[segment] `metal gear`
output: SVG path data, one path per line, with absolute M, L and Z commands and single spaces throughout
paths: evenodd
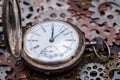
M 99 19 L 98 23 L 102 24 L 106 22 L 107 22 L 109 27 L 113 27 L 114 25 L 115 24 L 120 25 L 120 20 L 119 22 L 120 16 L 120 14 L 116 12 L 118 11 L 116 10 L 120 11 L 120 4 L 119 6 L 120 2 L 119 0 L 99 0 L 99 2 L 97 1 L 92 1 L 92 5 L 95 7 L 91 7 L 90 6 L 89 11 L 96 12 L 90 17 L 95 18 L 99 18 Z M 106 9 L 108 10 L 101 12 L 104 14 L 101 14 L 99 10 L 101 10 L 99 8 L 104 4 L 109 4 L 113 7 L 111 8 Z
M 83 16 L 81 16 L 80 20 L 78 21 L 80 21 L 77 25 L 81 30 L 82 31 L 84 32 L 86 38 L 90 40 L 90 41 L 93 40 L 94 37 L 100 37 L 104 39 L 108 39 L 106 40 L 109 45 L 111 46 L 113 43 L 114 42 L 115 42 L 116 35 L 115 34 L 115 28 L 113 27 L 109 28 L 107 25 L 107 24 L 100 26 L 97 22 L 97 20 L 93 20 L 90 18 Z
M 120 45 L 120 33 L 115 34 L 117 35 L 116 39 L 115 44 Z
M 22 26 L 27 26 L 28 23 L 33 23 L 37 20 L 37 16 L 38 18 L 40 14 L 46 11 L 48 11 L 52 9 L 59 9 L 57 10 L 62 9 L 67 8 L 65 9 L 69 8 L 69 6 L 66 1 L 67 0 L 29 0 L 31 1 L 25 0 L 19 0 L 19 2 L 21 10 L 22 24 Z
M 112 61 L 110 61 L 107 63 L 104 64 L 105 67 L 107 68 L 104 71 L 105 73 L 104 76 L 107 80 L 115 80 L 111 78 L 115 78 L 114 76 L 116 75 L 114 74 L 114 76 L 112 77 L 110 76 L 110 72 L 114 70 L 117 70 L 117 71 L 119 70 L 120 71 L 120 55 L 117 56 L 118 57 L 113 59 Z M 117 78 L 117 77 L 116 77 Z M 116 80 L 117 80 L 117 79 Z
M 74 24 L 75 26 L 78 22 L 78 21 L 74 16 L 73 18 L 72 14 L 65 9 L 60 9 L 62 10 L 51 10 L 47 11 L 42 14 L 41 15 L 38 21 L 41 22 L 41 21 L 52 20 L 60 20 L 69 22 Z
M 119 80 L 120 78 L 120 69 L 119 71 L 115 71 L 114 74 L 113 78 L 111 79 L 113 80 L 117 80 L 118 79 Z
M 83 15 L 90 16 L 92 14 L 90 13 L 88 8 L 92 6 L 89 4 L 91 1 L 92 0 L 68 0 L 69 5 L 70 3 L 70 8 L 69 9 L 73 14 L 74 16 L 78 16 Z
M 39 8 L 40 9 L 38 4 L 36 3 L 38 2 L 34 2 L 37 0 L 29 0 L 31 1 L 25 0 L 19 0 L 19 3 L 21 11 L 21 15 L 22 19 L 21 17 L 22 21 L 22 26 L 26 26 L 28 23 L 33 22 L 34 22 L 36 17 L 39 16 L 39 10 L 40 12 Z
M 12 70 L 11 67 L 7 66 L 0 66 L 0 80 L 5 80 L 5 76 L 6 78 L 8 74 L 5 72 L 8 72 Z
M 30 70 L 24 63 L 24 61 L 20 60 L 16 60 L 16 58 L 15 58 L 11 55 L 7 56 L 9 55 L 5 56 L 4 54 L 5 53 L 7 52 L 1 51 L 0 52 L 1 56 L 0 54 L 0 66 L 1 66 L 5 65 L 10 67 L 14 70 L 10 73 L 12 74 L 9 74 L 6 78 L 6 80 L 10 79 L 15 80 L 13 79 L 17 80 L 15 79 L 19 80 L 23 79 L 27 79 L 27 78 L 29 75 Z M 3 52 L 4 52 L 4 53 L 3 53 Z
M 116 25 L 115 24 L 116 33 L 120 33 L 120 26 Z
M 103 78 L 104 72 L 105 67 L 101 64 L 97 63 L 88 63 L 90 64 L 86 64 L 86 65 L 82 67 L 80 74 L 80 79 L 83 80 L 105 80 L 104 76 Z
M 68 3 L 67 5 L 67 0 L 37 0 L 39 1 L 42 12 L 49 11 L 47 10 L 54 9 L 68 9 L 69 7 Z

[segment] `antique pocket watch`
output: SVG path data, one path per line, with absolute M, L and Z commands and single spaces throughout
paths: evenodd
M 24 34 L 23 34 L 21 26 L 20 15 L 19 8 L 18 4 L 16 0 L 4 0 L 3 11 L 3 23 L 6 42 L 7 47 L 9 52 L 14 56 L 17 58 L 21 57 L 34 69 L 48 73 L 61 72 L 65 71 L 77 65 L 80 61 L 84 52 L 86 45 L 85 37 L 84 36 L 79 28 L 72 24 L 64 21 L 58 20 L 53 20 L 40 22 L 37 24 L 26 30 Z M 108 59 L 110 55 L 111 54 L 108 54 Z

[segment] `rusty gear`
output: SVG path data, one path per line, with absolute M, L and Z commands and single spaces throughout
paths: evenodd
M 92 5 L 95 7 L 91 7 L 90 6 L 89 11 L 96 12 L 90 17 L 95 18 L 99 18 L 99 19 L 98 23 L 102 24 L 106 22 L 108 23 L 109 27 L 113 27 L 115 23 L 116 24 L 120 25 L 120 21 L 119 20 L 120 16 L 118 12 L 117 14 L 117 11 L 120 11 L 120 4 L 119 6 L 120 2 L 119 0 L 99 0 L 99 2 L 97 1 L 92 1 Z M 108 8 L 105 12 L 105 10 L 101 12 L 103 13 L 102 15 L 100 10 L 99 12 L 101 6 L 105 4 L 108 4 L 112 6 L 112 8 Z
M 120 45 L 120 33 L 115 34 L 117 35 L 116 39 L 115 44 Z
M 89 7 L 91 7 L 91 5 L 87 3 L 90 3 L 91 2 L 91 0 L 68 0 L 69 5 L 70 4 L 70 8 L 69 9 L 72 13 L 74 16 L 86 15 L 86 16 L 90 16 L 91 14 L 88 9 Z M 87 5 L 86 5 L 87 4 Z
M 104 65 L 106 68 L 104 72 L 105 72 L 105 73 L 104 77 L 108 80 L 112 80 L 109 75 L 111 71 L 116 70 L 120 70 L 120 55 L 117 55 L 117 57 L 113 57 L 115 58 L 111 61 L 109 61 L 109 62 L 104 64 Z M 117 53 L 116 52 L 116 54 L 117 54 Z
M 113 43 L 114 41 L 115 43 L 115 36 L 116 38 L 115 32 L 115 28 L 114 27 L 110 28 L 109 28 L 106 23 L 104 26 L 100 26 L 97 22 L 97 20 L 93 20 L 90 18 L 88 18 L 84 16 L 83 15 L 80 19 L 80 21 L 77 25 L 84 33 L 86 38 L 90 40 L 90 41 L 95 37 L 100 37 L 104 39 L 107 39 L 107 43 L 111 46 Z
M 78 22 L 78 20 L 74 17 L 73 17 L 71 13 L 66 10 L 68 9 L 63 9 L 59 10 L 50 10 L 46 12 L 45 12 L 42 14 L 41 15 L 39 19 L 39 22 L 47 20 L 60 20 L 69 22 L 74 24 L 75 26 Z
M 12 74 L 11 74 L 6 78 L 7 80 L 10 79 L 15 79 L 19 80 L 21 79 L 25 79 L 29 76 L 30 68 L 29 70 L 28 65 L 27 67 L 24 63 L 24 61 L 20 60 L 16 60 L 16 58 L 14 58 L 14 57 L 10 55 L 11 56 L 5 56 L 4 53 L 5 53 L 7 53 L 3 51 L 1 52 L 0 53 L 4 52 L 2 55 L 1 53 L 0 58 L 0 66 L 5 65 L 11 67 L 13 70 Z

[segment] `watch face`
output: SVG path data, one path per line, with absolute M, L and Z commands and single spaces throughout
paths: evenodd
M 79 35 L 75 28 L 69 24 L 65 22 L 59 21 L 45 21 L 47 22 L 40 23 L 27 30 L 26 34 L 25 32 L 24 41 L 24 48 L 25 52 L 27 55 L 27 56 L 31 57 L 31 58 L 41 62 L 48 63 L 65 62 L 69 60 L 74 56 L 76 55 L 76 50 L 78 49 L 80 41 L 79 43 Z

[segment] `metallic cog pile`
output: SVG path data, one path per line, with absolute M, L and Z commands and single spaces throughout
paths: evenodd
M 39 10 L 40 12 L 39 7 L 40 6 L 36 3 L 34 2 L 37 0 L 29 0 L 31 1 L 25 0 L 19 0 L 19 3 L 21 11 L 21 15 L 22 19 L 21 17 L 22 21 L 22 26 L 26 26 L 28 23 L 33 22 L 34 22 L 36 17 L 39 15 Z
M 105 71 L 104 69 L 105 74 L 104 77 L 108 80 L 119 80 L 120 78 L 119 74 L 120 76 L 119 71 L 120 73 L 120 55 L 119 55 L 111 61 L 103 65 L 106 66 Z M 113 70 L 114 74 L 112 75 L 111 73 Z M 117 74 L 117 72 L 118 72 L 118 73 Z
M 83 16 L 81 16 L 80 21 L 77 25 L 84 33 L 86 38 L 90 40 L 90 41 L 93 40 L 94 37 L 100 37 L 104 39 L 108 39 L 106 40 L 109 45 L 111 46 L 113 43 L 114 42 L 115 42 L 116 35 L 115 32 L 115 28 L 114 27 L 110 28 L 106 25 L 104 25 L 100 26 L 97 22 L 97 20 L 93 20 L 90 18 Z
M 0 74 L 0 75 L 4 77 L 1 77 L 0 78 L 1 80 L 2 80 L 6 79 L 4 80 L 13 79 L 11 80 L 17 79 L 21 80 L 22 79 L 26 79 L 29 75 L 30 69 L 26 66 L 25 66 L 24 62 L 20 60 L 16 60 L 16 57 L 15 59 L 12 55 L 11 56 L 9 52 L 8 54 L 8 52 L 4 50 L 0 50 L 0 66 L 8 66 L 3 68 L 4 69 L 1 69 L 3 73 L 3 71 L 6 73 Z M 9 72 L 10 70 L 10 74 L 9 74 L 6 76 L 8 70 Z M 5 79 L 1 79 L 2 78 L 5 77 L 3 78 Z
M 73 17 L 71 13 L 66 10 L 68 9 L 63 9 L 59 10 L 51 10 L 47 11 L 42 14 L 41 15 L 38 21 L 41 22 L 41 21 L 52 20 L 61 20 L 69 22 L 74 24 L 75 26 L 78 22 L 78 20 L 74 17 Z
M 86 39 L 91 40 L 95 37 L 100 37 L 106 40 L 109 45 L 112 46 L 114 42 L 115 44 L 120 45 L 120 0 L 101 0 L 97 1 L 89 0 L 18 0 L 20 5 L 22 21 L 22 26 L 24 27 L 28 25 L 30 22 L 33 25 L 38 22 L 50 20 L 62 20 L 67 21 L 76 25 L 82 30 L 85 35 Z M 41 73 L 39 74 L 30 68 L 25 64 L 23 60 L 19 59 L 17 60 L 5 50 L 0 50 L 0 79 L 2 80 L 6 80 L 10 79 L 15 80 L 15 79 L 22 80 L 115 80 L 120 79 L 119 75 L 120 71 L 120 58 L 117 54 L 116 52 L 111 52 L 111 56 L 109 61 L 104 63 L 100 62 L 96 57 L 94 53 L 89 51 L 85 51 L 86 54 L 84 58 L 78 66 L 77 66 L 73 69 L 67 72 L 51 77 L 49 75 L 45 75 Z M 3 0 L 0 0 L 0 31 L 2 31 L 2 10 L 2 6 Z M 0 33 L 0 38 L 4 39 L 2 33 L 1 35 Z M 11 72 L 8 75 L 7 72 Z M 110 74 L 115 74 L 111 76 Z M 114 71 L 113 72 L 113 73 L 110 72 Z M 5 66 L 4 68 L 2 67 Z
M 25 0 L 19 0 L 19 2 L 21 10 L 22 24 L 22 26 L 25 26 L 30 23 L 34 23 L 36 21 L 37 17 L 39 17 L 40 14 L 46 11 L 52 10 L 55 9 L 59 9 L 57 10 L 65 8 L 69 8 L 69 6 L 70 5 L 66 4 L 66 0 L 29 0 L 31 1 Z

